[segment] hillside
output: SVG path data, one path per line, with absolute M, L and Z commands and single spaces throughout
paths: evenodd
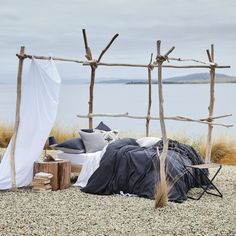
M 163 81 L 164 84 L 198 84 L 209 83 L 209 73 L 193 73 L 195 74 L 190 74 L 182 76 L 177 76 L 169 78 L 164 78 Z M 129 78 L 124 79 L 115 77 L 112 77 L 108 78 L 96 78 L 96 83 L 99 84 L 146 84 L 148 79 L 144 78 L 135 78 L 135 77 L 128 79 Z M 236 76 L 231 76 L 224 74 L 216 74 L 216 83 L 236 83 Z M 88 84 L 89 82 L 89 78 L 76 78 L 72 77 L 74 78 L 63 78 L 62 83 L 65 84 Z M 11 81 L 12 82 L 7 81 L 0 81 L 0 85 L 9 84 L 14 83 Z M 156 76 L 154 81 L 153 79 L 153 84 L 157 84 Z
M 209 83 L 210 79 L 209 73 L 197 73 L 195 74 L 190 74 L 185 76 L 171 77 L 173 78 L 164 79 L 163 82 L 166 83 Z M 223 74 L 216 74 L 216 83 L 236 83 L 236 77 Z
M 209 83 L 210 81 L 210 77 L 209 73 L 196 73 L 187 75 L 184 76 L 180 76 L 163 79 L 163 83 L 166 84 L 200 84 Z M 236 76 L 231 76 L 223 74 L 216 74 L 216 83 L 236 83 Z M 133 81 L 128 81 L 127 84 L 146 84 L 147 82 L 147 80 L 134 81 L 132 80 Z M 154 79 L 153 84 L 155 84 L 158 82 L 155 80 Z

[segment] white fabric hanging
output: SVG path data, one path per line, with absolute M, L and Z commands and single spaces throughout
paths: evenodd
M 46 64 L 42 65 L 34 59 L 32 59 L 28 75 L 23 82 L 22 89 L 22 93 L 20 113 L 20 121 L 16 143 L 15 154 L 16 176 L 16 186 L 19 187 L 27 186 L 31 183 L 33 175 L 33 164 L 39 157 L 42 152 L 44 145 L 56 119 L 57 108 L 59 100 L 59 95 L 61 80 L 53 60 L 49 60 Z M 11 167 L 10 163 L 11 143 L 10 143 L 0 165 L 0 189 L 9 189 L 12 187 L 11 180 Z

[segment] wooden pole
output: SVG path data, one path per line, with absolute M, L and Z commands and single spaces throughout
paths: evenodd
M 165 124 L 164 119 L 164 105 L 163 107 L 164 102 L 162 84 L 162 65 L 163 61 L 161 59 L 157 59 L 158 67 L 158 82 L 159 106 L 159 113 L 161 130 L 162 134 L 163 144 L 163 152 L 161 153 L 160 160 L 162 168 L 161 169 L 161 175 L 162 181 L 164 177 L 165 179 L 165 160 L 167 155 L 168 147 L 168 142 Z M 160 54 L 161 40 L 157 41 L 157 56 L 158 56 L 162 55 Z
M 23 66 L 25 47 L 23 46 L 22 45 L 20 49 L 19 60 L 18 68 L 17 83 L 17 96 L 16 105 L 15 124 L 12 138 L 11 147 L 11 175 L 12 191 L 16 191 L 17 190 L 16 183 L 16 176 L 15 157 L 15 150 L 17 137 L 20 120 L 20 114 L 21 98 L 21 94 L 22 78 Z
M 96 68 L 95 66 L 91 66 L 91 78 L 90 82 L 89 97 L 89 103 L 88 101 L 89 107 L 89 113 L 93 113 L 93 96 L 94 92 L 95 76 Z M 93 118 L 91 117 L 89 117 L 89 128 L 92 129 L 93 127 Z
M 146 121 L 146 137 L 150 136 L 149 135 L 149 131 L 150 119 L 151 110 L 152 100 L 152 74 L 151 74 L 153 69 L 152 64 L 153 53 L 151 53 L 151 56 L 148 69 L 148 105 Z
M 158 75 L 158 80 L 159 108 L 160 123 L 162 135 L 163 145 L 163 149 L 161 154 L 159 158 L 160 160 L 160 181 L 157 187 L 156 186 L 155 204 L 155 208 L 158 208 L 163 207 L 167 205 L 168 197 L 168 193 L 166 177 L 165 168 L 165 162 L 167 154 L 168 148 L 168 142 L 165 125 L 164 118 L 164 109 L 163 105 L 164 101 L 163 95 L 162 84 L 162 64 L 164 61 L 163 57 L 161 55 L 161 40 L 157 41 L 157 55 Z
M 211 161 L 211 155 L 212 143 L 212 139 L 213 125 L 211 124 L 213 115 L 214 113 L 215 94 L 214 86 L 215 84 L 215 66 L 211 66 L 210 73 L 210 101 L 208 109 L 209 111 L 209 117 L 210 123 L 208 126 L 207 142 L 206 147 L 206 154 L 205 161 L 206 163 L 210 163 Z M 210 62 L 214 63 L 214 46 L 212 43 L 211 48 L 211 52 L 208 51 L 210 50 L 207 50 L 207 53 L 209 61 Z
M 103 49 L 97 61 L 99 63 L 105 53 L 109 48 L 117 37 L 119 36 L 119 34 L 115 34 L 111 40 L 105 48 L 106 49 Z
M 85 57 L 90 61 L 89 64 L 91 68 L 91 77 L 90 81 L 89 98 L 89 103 L 88 101 L 89 109 L 89 114 L 92 114 L 93 112 L 93 100 L 95 79 L 96 71 L 98 63 L 99 63 L 103 56 L 110 47 L 114 41 L 119 35 L 119 34 L 114 35 L 110 42 L 108 44 L 102 51 L 99 56 L 98 60 L 93 60 L 92 55 L 91 49 L 89 48 L 88 43 L 86 32 L 86 30 L 84 29 L 82 30 L 83 36 L 85 49 L 86 53 Z M 93 117 L 89 117 L 89 128 L 93 128 Z
M 89 99 L 88 103 L 89 107 L 89 113 L 93 113 L 93 99 L 94 85 L 95 81 L 96 67 L 97 69 L 96 63 L 94 64 L 89 64 L 91 68 L 90 84 L 89 93 Z M 89 60 L 93 60 L 92 58 L 92 54 L 91 50 L 88 45 L 87 35 L 86 34 L 86 30 L 84 29 L 82 29 L 83 36 L 85 49 L 86 53 L 85 57 Z M 91 117 L 89 117 L 89 128 L 93 128 L 93 118 Z
M 215 123 L 209 121 L 209 118 L 195 119 L 187 117 L 180 116 L 177 116 L 173 117 L 164 117 L 165 120 L 171 120 L 187 122 L 194 122 L 204 124 L 209 124 L 217 126 L 220 126 L 228 128 L 233 127 L 233 124 L 229 124 Z M 146 116 L 139 116 L 129 115 L 127 111 L 126 113 L 118 114 L 103 114 L 105 113 L 94 114 L 90 113 L 86 115 L 77 115 L 78 118 L 82 118 L 97 117 L 115 117 L 113 118 L 121 117 L 133 119 L 145 119 L 148 117 Z M 230 115 L 225 115 L 214 117 L 211 118 L 211 120 L 227 117 L 232 116 L 232 114 L 228 114 Z M 160 118 L 158 117 L 154 117 L 150 116 L 150 120 L 160 120 Z
M 29 55 L 25 54 L 23 58 L 27 58 L 32 59 L 33 57 L 36 59 L 44 60 L 48 60 L 52 59 L 56 61 L 74 62 L 80 64 L 81 64 L 84 66 L 90 66 L 90 64 L 93 64 L 97 61 L 92 60 L 84 61 L 80 60 L 72 59 L 57 57 L 40 56 L 34 55 Z M 144 68 L 148 68 L 149 65 L 144 64 L 140 64 L 122 63 L 113 63 L 101 62 L 97 62 L 96 65 L 99 66 L 106 66 L 111 67 L 109 66 L 120 67 L 131 67 Z M 182 66 L 176 65 L 162 65 L 163 68 L 181 68 L 185 69 L 192 68 L 200 68 L 198 69 L 210 68 L 211 64 L 211 63 L 208 65 L 186 65 Z M 215 68 L 223 69 L 228 68 L 230 68 L 230 66 L 226 65 L 215 65 Z M 153 67 L 158 67 L 158 65 L 152 64 Z M 169 60 L 173 59 L 168 57 Z M 17 54 L 15 55 L 19 56 L 19 54 Z M 90 49 L 90 53 L 91 55 L 91 51 Z M 194 61 L 194 59 L 191 60 Z
M 96 64 L 98 65 L 96 66 L 102 66 L 123 67 L 131 67 L 146 68 L 149 66 L 145 64 L 134 64 L 128 63 L 130 64 L 124 63 L 112 63 L 100 62 Z M 200 69 L 207 68 L 205 69 L 210 68 L 210 65 L 186 65 L 182 66 L 178 65 L 162 65 L 163 68 L 181 68 L 183 69 L 196 68 Z M 230 68 L 230 66 L 226 65 L 216 65 L 216 68 Z M 91 63 L 89 62 L 84 62 L 83 65 L 85 66 L 87 66 Z M 153 64 L 153 67 L 158 67 L 158 65 Z

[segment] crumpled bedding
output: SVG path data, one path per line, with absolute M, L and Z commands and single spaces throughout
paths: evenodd
M 158 183 L 160 178 L 159 171 L 159 156 L 157 156 L 157 147 L 160 153 L 162 152 L 163 144 L 162 140 L 158 142 L 154 145 L 148 148 L 140 147 L 134 139 L 120 139 L 108 145 L 106 151 L 102 157 L 99 166 L 89 179 L 87 185 L 80 190 L 87 193 L 107 195 L 112 194 L 119 194 L 120 192 L 134 194 L 140 197 L 154 199 L 155 189 L 156 183 Z M 175 202 L 182 202 L 187 199 L 187 192 L 193 187 L 197 187 L 197 184 L 189 173 L 186 173 L 184 165 L 190 165 L 204 163 L 201 157 L 191 146 L 183 144 L 173 140 L 169 140 L 168 154 L 166 160 L 166 170 L 168 182 L 173 185 L 169 192 L 168 199 Z M 204 179 L 196 170 L 192 171 L 193 175 L 197 177 L 200 182 L 204 184 Z

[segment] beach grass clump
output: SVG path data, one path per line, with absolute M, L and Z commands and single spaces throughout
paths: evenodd
M 58 143 L 59 143 L 68 139 L 74 138 L 79 136 L 78 130 L 80 129 L 74 126 L 72 127 L 62 126 L 58 124 L 56 124 L 53 128 L 50 134 L 50 136 L 54 136 L 56 139 Z M 13 125 L 11 125 L 7 123 L 0 123 L 0 148 L 6 148 L 8 145 L 12 136 L 13 132 Z M 48 146 L 48 144 L 45 145 Z
M 66 140 L 80 136 L 79 135 L 79 128 L 75 126 L 69 127 L 71 126 L 62 126 L 56 123 L 52 130 L 49 136 L 54 136 L 58 144 Z M 45 144 L 46 148 L 48 148 L 48 143 Z
M 227 156 L 230 157 L 228 156 L 235 158 L 236 154 L 236 141 L 234 137 L 226 136 L 228 137 L 221 136 L 217 136 L 214 140 L 212 144 L 211 157 L 211 161 L 217 163 Z M 196 137 L 184 136 L 180 134 L 176 133 L 173 133 L 170 137 L 182 143 L 190 145 L 196 149 L 201 155 L 204 159 L 205 158 L 206 152 L 206 137 Z
M 236 156 L 236 143 L 234 139 L 232 138 L 228 138 L 221 136 L 222 137 L 218 137 L 213 141 L 211 153 L 211 161 L 214 162 L 220 162 L 224 157 L 229 156 Z M 199 147 L 199 150 L 202 156 L 204 157 L 206 152 L 206 145 L 204 145 L 203 143 L 197 147 Z
M 9 143 L 13 133 L 13 125 L 11 125 L 7 123 L 0 123 L 0 148 L 6 148 Z

